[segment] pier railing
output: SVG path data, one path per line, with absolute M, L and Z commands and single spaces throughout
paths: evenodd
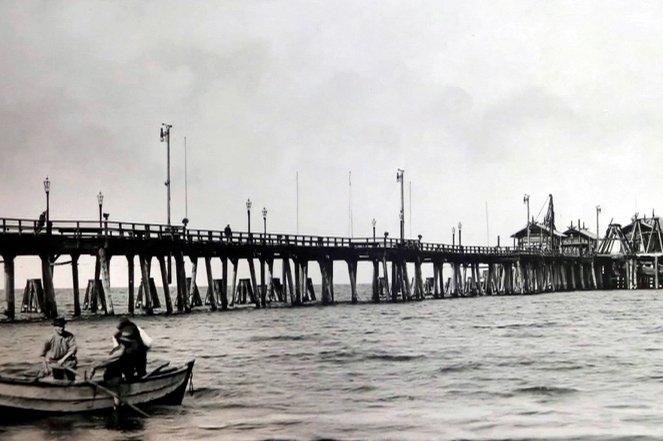
M 577 249 L 550 250 L 538 248 L 532 248 L 493 246 L 456 245 L 423 242 L 415 239 L 402 240 L 386 237 L 351 238 L 336 236 L 296 235 L 298 234 L 231 232 L 230 236 L 221 230 L 190 229 L 183 226 L 116 221 L 64 220 L 51 220 L 48 225 L 35 219 L 0 218 L 0 233 L 19 235 L 47 235 L 62 236 L 73 239 L 94 238 L 113 238 L 139 240 L 157 239 L 162 240 L 185 241 L 189 243 L 223 243 L 231 245 L 274 246 L 289 246 L 322 248 L 329 247 L 409 249 L 432 252 L 485 255 L 517 255 L 521 254 L 558 256 L 562 255 L 579 256 Z

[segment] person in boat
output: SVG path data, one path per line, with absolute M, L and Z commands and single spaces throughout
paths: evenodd
M 53 320 L 54 334 L 44 344 L 41 355 L 44 363 L 44 374 L 51 373 L 55 379 L 66 379 L 73 380 L 76 374 L 70 370 L 75 370 L 77 363 L 76 355 L 77 347 L 74 335 L 65 329 L 66 320 L 61 316 Z
M 129 381 L 136 377 L 141 377 L 146 375 L 146 359 L 147 347 L 143 342 L 138 331 L 133 330 L 129 324 L 126 324 L 124 329 L 115 337 L 119 344 L 112 350 L 108 359 L 93 366 L 91 376 L 93 377 L 97 370 L 101 368 L 105 368 L 103 378 L 106 383 L 113 385 L 118 384 L 123 381 Z
M 137 366 L 137 371 L 141 372 L 145 372 L 147 363 L 146 358 L 147 352 L 150 348 L 152 343 L 152 339 L 143 329 L 127 318 L 126 317 L 121 319 L 117 327 L 117 331 L 114 336 L 114 348 L 111 352 L 111 355 L 115 350 L 119 349 L 120 343 L 119 337 L 126 331 L 126 335 L 130 337 L 133 340 L 137 340 L 142 349 L 141 354 L 144 356 L 137 360 L 140 366 Z

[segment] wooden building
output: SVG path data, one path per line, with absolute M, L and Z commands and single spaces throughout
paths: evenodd
M 551 250 L 551 241 L 552 241 L 552 250 L 559 250 L 563 239 L 566 238 L 564 234 L 553 228 L 553 234 L 551 235 L 549 227 L 542 223 L 532 221 L 527 228 L 526 226 L 511 235 L 514 240 L 514 246 L 525 249 L 547 250 Z M 529 227 L 529 239 L 528 236 L 528 227 Z

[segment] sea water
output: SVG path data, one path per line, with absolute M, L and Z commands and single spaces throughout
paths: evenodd
M 135 317 L 155 340 L 148 361 L 179 363 L 195 358 L 192 395 L 186 395 L 182 406 L 148 408 L 151 418 L 130 418 L 120 427 L 109 425 L 107 416 L 62 416 L 0 426 L 0 440 L 150 440 L 369 439 L 578 440 L 663 439 L 663 339 L 663 293 L 659 291 L 590 291 L 521 296 L 463 298 L 401 303 L 370 304 L 370 286 L 361 285 L 359 305 L 343 303 L 332 306 L 245 308 L 229 311 Z M 47 321 L 0 324 L 0 372 L 15 374 L 35 373 L 39 366 L 39 350 L 53 329 Z M 86 317 L 69 322 L 68 327 L 77 337 L 81 369 L 107 354 L 118 317 Z M 337 299 L 348 299 L 348 286 L 335 286 Z M 116 302 L 125 296 L 121 290 L 112 292 Z M 59 291 L 58 300 L 71 297 L 71 293 Z

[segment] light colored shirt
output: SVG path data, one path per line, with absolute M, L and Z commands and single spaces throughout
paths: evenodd
M 45 342 L 41 355 L 43 357 L 45 356 L 51 360 L 59 360 L 69 352 L 73 350 L 73 354 L 65 361 L 66 365 L 76 365 L 76 354 L 77 348 L 74 335 L 67 331 L 63 331 L 62 335 L 53 334 L 49 340 Z

